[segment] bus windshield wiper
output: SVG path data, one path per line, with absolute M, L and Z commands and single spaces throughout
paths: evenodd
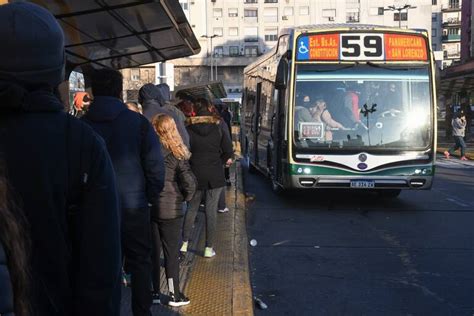
M 338 68 L 330 69 L 311 69 L 311 71 L 323 73 L 328 72 L 334 72 L 338 71 L 352 68 L 356 66 L 356 64 L 350 64 L 352 65 L 343 66 Z

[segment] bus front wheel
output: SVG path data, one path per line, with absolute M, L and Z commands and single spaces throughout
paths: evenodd
M 378 191 L 379 196 L 383 198 L 395 198 L 399 196 L 401 192 L 401 190 L 399 189 L 385 189 L 387 190 L 382 190 Z

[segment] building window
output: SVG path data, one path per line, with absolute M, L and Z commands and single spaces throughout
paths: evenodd
M 346 12 L 346 22 L 359 22 L 359 12 Z
M 239 31 L 238 27 L 230 27 L 228 31 L 229 36 L 237 36 L 239 35 Z
M 230 46 L 229 49 L 229 55 L 232 56 L 239 56 L 239 47 L 237 46 Z
M 258 15 L 258 10 L 256 9 L 245 9 L 244 12 L 244 17 L 257 17 Z
M 245 27 L 244 32 L 244 41 L 247 42 L 258 42 L 258 27 Z
M 384 15 L 384 8 L 382 7 L 371 7 L 369 10 L 369 15 L 373 16 L 377 16 Z
M 334 19 L 336 15 L 336 10 L 334 9 L 323 9 L 322 12 L 322 17 L 327 18 L 331 21 L 334 20 Z
M 437 37 L 437 29 L 433 28 L 435 29 L 432 29 L 432 37 Z
M 278 22 L 278 8 L 265 8 L 263 14 L 264 18 L 264 22 Z
M 223 47 L 221 46 L 216 46 L 214 49 L 214 56 L 217 57 L 222 57 L 223 55 Z
M 277 41 L 278 39 L 278 28 L 276 27 L 273 27 L 269 28 L 265 28 L 264 32 L 265 36 L 265 41 L 268 42 Z
M 258 0 L 244 0 L 244 3 L 248 4 L 251 3 L 258 3 Z
M 264 3 L 278 3 L 278 0 L 264 0 Z
M 131 80 L 134 81 L 139 81 L 140 79 L 140 69 L 136 68 L 132 69 L 131 70 Z
M 307 6 L 300 6 L 299 9 L 299 15 L 309 15 L 309 7 Z
M 284 16 L 293 16 L 294 12 L 293 7 L 285 7 L 283 12 Z
M 437 20 L 437 13 L 432 13 L 432 22 L 436 22 Z
M 394 21 L 400 21 L 400 17 L 401 17 L 401 21 L 407 21 L 407 19 L 408 13 L 406 12 L 402 12 L 401 14 L 397 12 L 395 13 L 394 14 Z
M 213 11 L 213 16 L 216 17 L 222 17 L 222 8 L 214 8 Z
M 435 51 L 437 50 L 437 44 L 432 44 L 432 50 Z
M 437 0 L 432 0 L 432 5 L 437 5 Z
M 229 8 L 228 11 L 228 16 L 231 17 L 238 17 L 238 8 Z
M 254 57 L 258 56 L 258 46 L 246 46 L 244 52 L 245 56 L 248 57 Z
M 188 10 L 188 3 L 180 3 L 180 5 L 181 5 L 183 10 L 186 11 L 184 10 Z
M 213 27 L 213 33 L 214 35 L 223 36 L 223 28 L 219 27 L 215 27 L 214 29 Z

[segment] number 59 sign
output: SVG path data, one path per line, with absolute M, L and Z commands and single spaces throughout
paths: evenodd
M 297 60 L 364 60 L 409 61 L 426 61 L 428 56 L 427 51 L 426 39 L 420 35 L 397 33 L 329 33 L 325 34 L 303 35 L 297 39 Z

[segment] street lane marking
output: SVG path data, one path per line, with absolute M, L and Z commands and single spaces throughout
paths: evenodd
M 456 204 L 462 207 L 469 207 L 470 205 L 464 203 L 458 200 L 451 198 L 447 198 L 447 200 Z

